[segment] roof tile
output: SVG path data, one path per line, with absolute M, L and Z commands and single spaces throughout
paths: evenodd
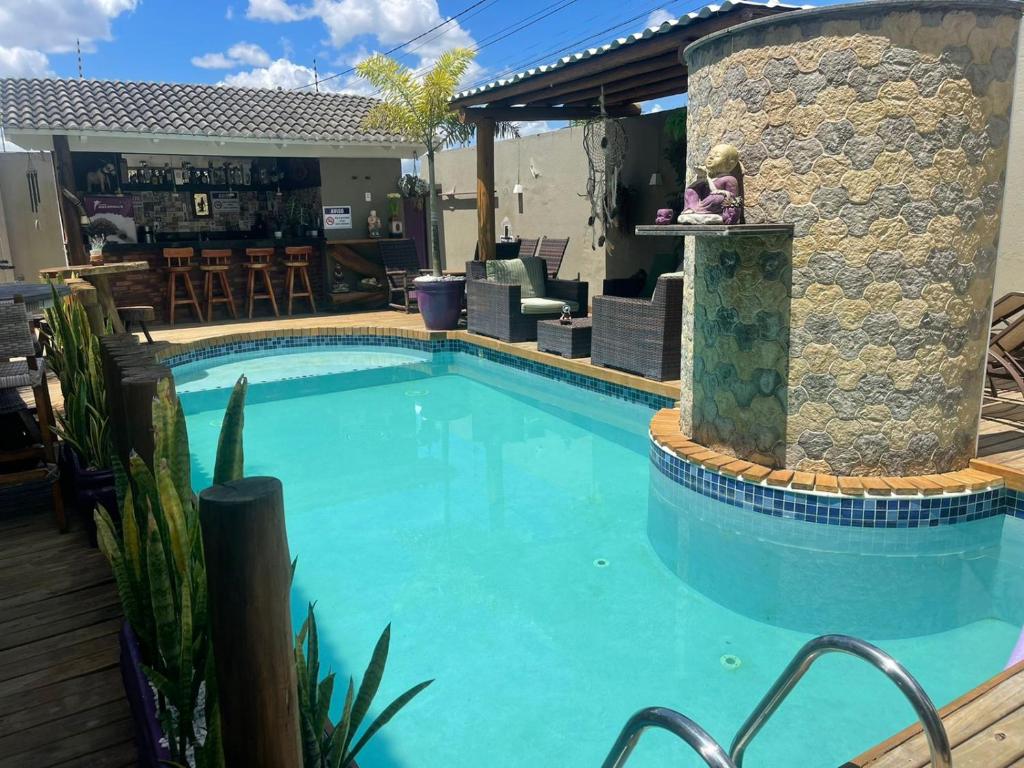
M 55 132 L 95 131 L 185 134 L 282 140 L 388 142 L 401 142 L 401 137 L 362 129 L 362 121 L 376 100 L 357 95 L 187 84 L 46 78 L 0 78 L 0 116 L 4 130 L 51 130 Z

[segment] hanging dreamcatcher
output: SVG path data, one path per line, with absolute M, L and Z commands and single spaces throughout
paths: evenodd
M 592 249 L 604 245 L 610 222 L 618 216 L 616 200 L 620 174 L 628 148 L 628 141 L 624 130 L 619 122 L 608 118 L 604 105 L 604 97 L 602 88 L 600 116 L 584 124 L 584 148 L 588 163 L 587 195 L 591 208 L 588 224 L 592 229 Z M 597 236 L 597 222 L 601 224 L 601 234 Z

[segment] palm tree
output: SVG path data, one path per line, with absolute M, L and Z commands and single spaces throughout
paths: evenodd
M 371 108 L 363 122 L 364 128 L 381 131 L 423 144 L 426 148 L 429 186 L 428 203 L 431 233 L 428 239 L 428 250 L 433 273 L 437 278 L 442 275 L 440 259 L 435 239 L 438 228 L 438 210 L 435 179 L 435 152 L 446 147 L 467 142 L 474 133 L 474 124 L 462 121 L 449 105 L 464 74 L 475 57 L 475 52 L 467 48 L 453 48 L 442 53 L 430 71 L 420 78 L 409 68 L 382 54 L 374 54 L 357 65 L 355 72 L 380 92 L 381 100 Z M 497 126 L 499 134 L 517 135 L 514 127 L 506 124 Z

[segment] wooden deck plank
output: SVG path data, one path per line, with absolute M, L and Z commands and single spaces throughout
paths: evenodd
M 942 708 L 940 712 L 951 746 L 955 751 L 994 723 L 1024 707 L 1024 661 L 1014 667 L 999 674 Z M 919 724 L 905 729 L 885 742 L 846 764 L 842 768 L 923 768 L 930 763 L 926 739 Z M 956 768 L 997 768 L 991 764 L 967 762 L 955 759 Z
M 990 768 L 1004 768 L 1024 756 L 1024 709 L 1018 709 L 981 731 L 954 751 L 954 763 L 958 766 L 986 766 Z
M 118 664 L 121 611 L 108 565 L 99 551 L 89 548 L 79 527 L 64 535 L 57 534 L 47 514 L 0 520 L 0 768 L 30 766 L 37 768 L 73 768 L 77 766 L 125 768 L 138 762 L 132 738 L 133 731 Z

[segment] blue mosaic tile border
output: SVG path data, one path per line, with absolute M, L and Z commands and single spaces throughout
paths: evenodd
M 465 354 L 600 394 L 643 405 L 655 410 L 674 406 L 675 400 L 668 397 L 582 375 L 557 367 L 525 359 L 513 354 L 497 351 L 457 339 L 420 340 L 394 336 L 368 335 L 318 335 L 314 336 L 287 336 L 243 340 L 210 347 L 192 349 L 166 358 L 162 361 L 171 367 L 233 354 L 264 350 L 269 351 L 291 348 L 349 346 L 373 346 L 402 348 L 431 353 L 452 352 Z
M 866 528 L 913 528 L 955 524 L 1006 514 L 1024 519 L 1024 493 L 1003 489 L 924 497 L 850 497 L 795 491 L 761 485 L 726 476 L 683 460 L 662 448 L 652 439 L 650 445 L 651 464 L 661 473 L 675 482 L 700 494 L 737 507 L 767 515 L 821 524 Z

